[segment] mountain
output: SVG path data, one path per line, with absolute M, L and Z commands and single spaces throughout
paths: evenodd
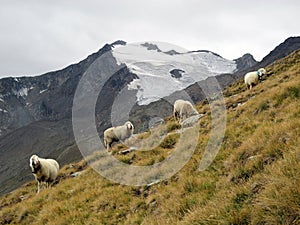
M 10 193 L 0 196 L 0 224 L 56 224 L 176 224 L 180 225 L 199 224 L 299 224 L 300 184 L 299 162 L 300 158 L 300 122 L 299 118 L 300 90 L 300 50 L 265 67 L 269 71 L 273 71 L 273 75 L 266 78 L 249 92 L 241 80 L 237 80 L 223 90 L 224 101 L 226 106 L 226 128 L 221 147 L 213 161 L 206 170 L 199 170 L 199 165 L 211 152 L 206 151 L 212 136 L 213 123 L 211 119 L 212 111 L 211 107 L 205 99 L 195 106 L 198 111 L 205 115 L 199 120 L 200 129 L 190 133 L 191 129 L 181 129 L 170 114 L 166 119 L 166 135 L 161 137 L 161 127 L 135 135 L 136 140 L 140 140 L 157 143 L 156 134 L 160 136 L 161 142 L 153 147 L 124 153 L 127 147 L 121 143 L 113 146 L 112 151 L 113 156 L 136 171 L 138 166 L 148 167 L 171 161 L 179 151 L 184 156 L 193 143 L 195 147 L 192 156 L 182 168 L 172 176 L 152 185 L 138 186 L 130 186 L 119 184 L 101 176 L 95 171 L 95 167 L 103 158 L 102 151 L 98 151 L 81 161 L 63 166 L 56 182 L 53 187 L 36 194 L 37 184 L 33 179 Z M 152 170 L 154 176 L 146 176 L 146 178 L 160 177 L 161 171 L 157 174 Z M 124 171 L 117 169 L 118 175 Z M 171 169 L 180 160 L 176 160 Z M 142 173 L 137 179 L 144 177 Z
M 234 61 L 236 62 L 237 66 L 237 70 L 244 70 L 250 68 L 254 66 L 258 63 L 253 57 L 251 54 L 247 53 L 248 54 L 245 54 L 241 57 L 237 59 L 233 60 Z
M 267 65 L 290 54 L 294 51 L 300 48 L 300 37 L 291 37 L 289 38 L 288 38 L 282 43 L 273 50 L 266 56 L 264 57 L 260 63 L 261 68 L 262 67 L 264 67 Z
M 57 159 L 61 165 L 81 159 L 82 157 L 74 140 L 72 125 L 72 107 L 75 93 L 79 83 L 85 73 L 92 73 L 95 79 L 91 82 L 103 86 L 96 105 L 95 112 L 97 129 L 100 137 L 106 128 L 112 126 L 111 114 L 124 111 L 122 102 L 128 102 L 129 97 L 133 101 L 128 113 L 136 128 L 136 132 L 141 132 L 148 129 L 150 120 L 157 117 L 164 118 L 172 113 L 172 102 L 178 98 L 185 98 L 187 93 L 195 103 L 205 98 L 205 94 L 201 90 L 201 85 L 209 87 L 212 83 L 211 76 L 216 76 L 222 88 L 230 84 L 241 77 L 245 70 L 249 70 L 248 66 L 259 66 L 250 54 L 235 60 L 227 60 L 215 53 L 203 50 L 187 52 L 183 49 L 164 43 L 157 42 L 153 43 L 144 43 L 129 45 L 122 41 L 118 41 L 111 44 L 107 44 L 97 52 L 92 54 L 80 62 L 69 66 L 64 69 L 33 77 L 7 78 L 0 79 L 0 194 L 6 193 L 32 178 L 28 165 L 28 160 L 31 154 L 38 154 L 44 157 L 52 157 Z M 95 69 L 102 56 L 108 61 L 104 68 L 108 70 L 119 69 L 113 73 L 100 77 Z M 277 58 L 282 56 L 276 52 L 276 57 L 272 52 L 265 58 Z M 297 47 L 297 42 L 289 45 L 290 50 Z M 117 118 L 118 123 L 127 118 Z M 120 100 L 118 107 L 113 103 Z M 194 85 L 195 81 L 202 83 Z M 90 90 L 88 85 L 85 90 Z

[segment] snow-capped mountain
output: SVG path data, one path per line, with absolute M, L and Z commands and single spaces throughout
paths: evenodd
M 112 125 L 111 121 L 112 105 L 119 92 L 126 89 L 137 101 L 129 115 L 134 124 L 137 132 L 147 129 L 150 120 L 158 115 L 162 118 L 171 115 L 172 105 L 164 100 L 155 101 L 178 90 L 186 91 L 196 103 L 201 100 L 201 91 L 198 85 L 190 85 L 197 81 L 210 85 L 208 77 L 216 75 L 221 87 L 223 87 L 240 78 L 248 71 L 265 65 L 283 57 L 299 48 L 300 37 L 288 39 L 267 56 L 259 63 L 255 61 L 251 55 L 247 54 L 240 58 L 232 61 L 206 50 L 198 51 L 189 51 L 169 44 L 157 42 L 130 44 L 120 41 L 104 45 L 99 51 L 92 54 L 85 59 L 76 64 L 71 65 L 61 70 L 47 73 L 40 76 L 15 78 L 9 77 L 0 80 L 0 195 L 10 191 L 26 181 L 33 179 L 28 165 L 28 158 L 33 154 L 39 154 L 44 157 L 56 158 L 62 166 L 66 163 L 74 162 L 82 157 L 75 142 L 72 125 L 72 109 L 75 92 L 79 83 L 86 72 L 93 64 L 105 54 L 109 57 L 107 67 L 121 67 L 117 65 L 123 63 L 124 67 L 114 74 L 108 74 L 110 78 L 105 83 L 106 76 L 102 81 L 96 72 L 96 80 L 105 84 L 99 96 L 100 100 L 96 106 L 95 115 L 99 136 L 103 135 L 103 130 Z
M 126 45 L 117 46 L 111 51 L 119 64 L 125 64 L 132 73 L 136 74 L 138 78 L 134 79 L 127 87 L 131 90 L 137 90 L 137 100 L 139 105 L 145 105 L 169 95 L 176 91 L 183 89 L 198 81 L 204 80 L 208 77 L 226 73 L 234 73 L 237 68 L 237 63 L 234 61 L 225 59 L 215 53 L 207 51 L 188 51 L 177 46 L 172 45 L 168 43 L 156 42 L 147 43 L 124 44 Z

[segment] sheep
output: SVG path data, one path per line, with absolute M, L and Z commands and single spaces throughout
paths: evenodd
M 175 101 L 174 106 L 173 114 L 175 121 L 178 121 L 178 119 L 180 124 L 183 120 L 184 120 L 192 116 L 197 115 L 198 115 L 198 113 L 197 111 L 189 101 L 186 101 L 180 99 Z
M 134 131 L 134 127 L 132 123 L 129 121 L 127 121 L 124 125 L 113 127 L 111 127 L 105 130 L 104 133 L 104 145 L 109 153 L 111 149 L 111 147 L 113 142 L 122 141 L 123 141 L 128 138 L 132 135 Z
M 248 72 L 244 77 L 244 81 L 247 86 L 247 88 L 251 90 L 253 86 L 257 84 L 259 80 L 261 80 L 263 75 L 267 74 L 266 73 L 266 70 L 263 68 L 261 68 L 256 71 Z
M 59 165 L 57 161 L 53 159 L 47 159 L 41 158 L 36 155 L 32 155 L 30 158 L 30 165 L 31 169 L 36 181 L 38 182 L 38 188 L 37 193 L 39 193 L 40 192 L 42 183 L 46 183 L 46 188 L 50 187 L 49 186 L 57 177 L 59 169 Z

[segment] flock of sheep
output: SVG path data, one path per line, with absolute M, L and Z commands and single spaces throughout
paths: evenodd
M 36 155 L 32 155 L 30 158 L 30 166 L 35 179 L 38 183 L 38 188 L 37 193 L 39 193 L 41 189 L 42 185 L 45 185 L 47 189 L 53 181 L 54 182 L 57 177 L 59 169 L 59 165 L 57 161 L 53 159 L 46 159 L 39 157 Z M 114 142 L 122 141 L 128 138 L 133 134 L 134 130 L 133 124 L 129 120 L 123 125 L 109 128 L 104 131 L 104 144 L 107 150 L 107 151 L 111 153 L 111 147 Z M 197 110 L 194 107 L 189 101 L 179 99 L 175 101 L 174 105 L 173 114 L 175 121 L 177 121 L 181 124 L 185 120 L 190 117 L 198 114 Z M 266 74 L 266 70 L 264 68 L 260 68 L 259 70 L 247 73 L 244 77 L 244 81 L 247 86 L 247 88 L 251 90 L 253 86 L 257 84 L 262 78 L 262 76 Z

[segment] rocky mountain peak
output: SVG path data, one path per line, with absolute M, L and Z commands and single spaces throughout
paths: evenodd
M 249 68 L 253 66 L 258 63 L 251 54 L 247 53 L 242 56 L 242 57 L 235 59 L 234 60 L 237 64 L 237 69 L 239 70 L 243 70 L 247 68 Z

